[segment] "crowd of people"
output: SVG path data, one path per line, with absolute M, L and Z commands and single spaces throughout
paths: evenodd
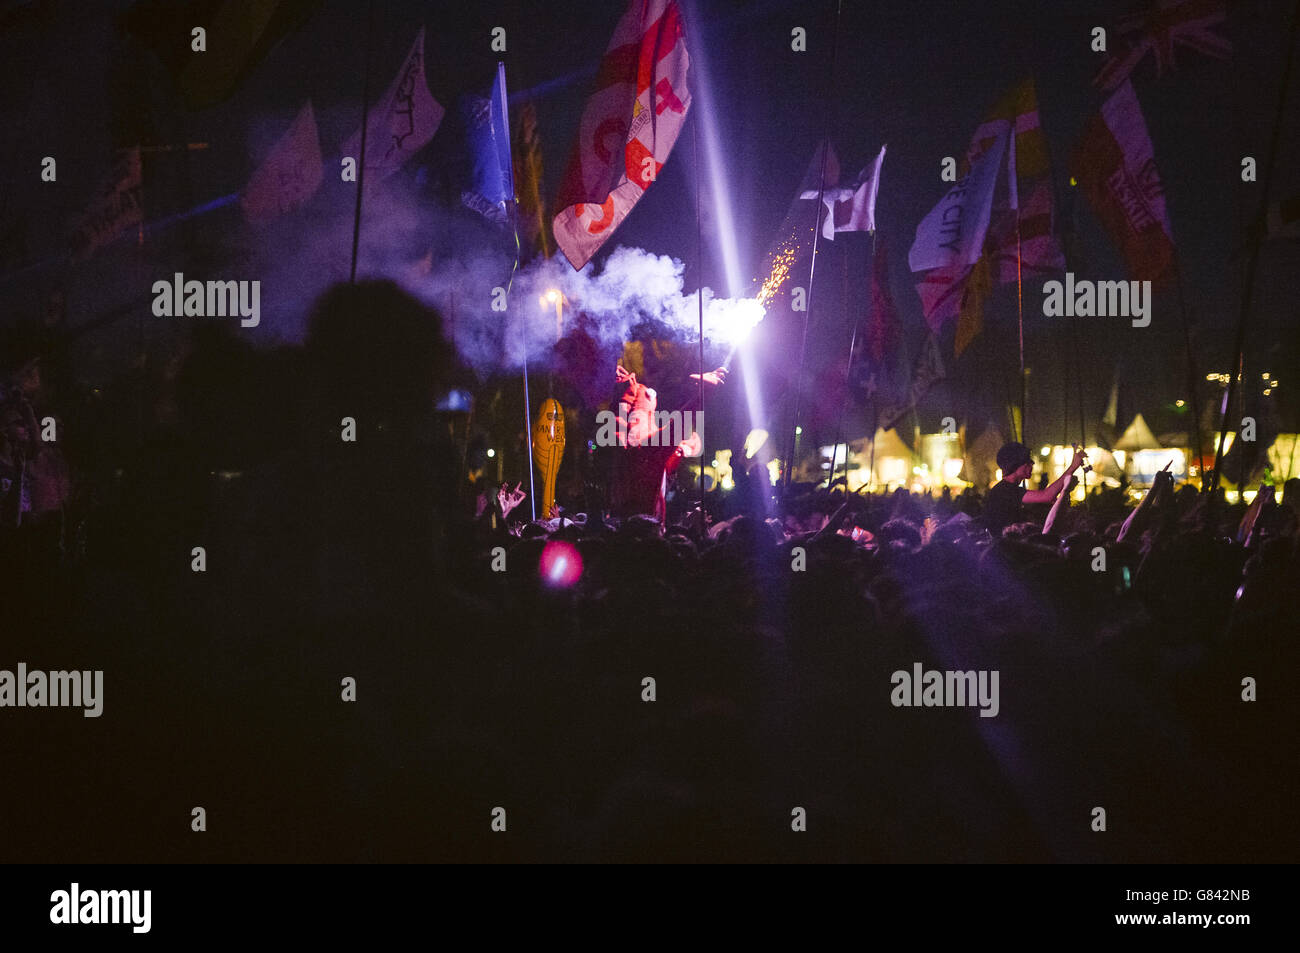
M 990 509 L 988 490 L 935 496 L 793 484 L 783 491 L 750 474 L 732 492 L 678 493 L 662 517 L 567 509 L 532 520 L 520 484 L 463 493 L 462 452 L 431 409 L 453 365 L 434 315 L 386 283 L 337 287 L 318 304 L 306 344 L 263 354 L 220 334 L 200 338 L 171 376 L 170 413 L 156 413 L 130 460 L 47 461 L 30 498 L 4 496 L 5 661 L 104 671 L 104 715 L 28 710 L 0 740 L 11 861 L 364 860 L 1282 861 L 1294 858 L 1297 697 L 1286 679 L 1297 669 L 1300 480 L 1236 506 L 1163 476 L 1136 508 L 1115 491 L 1054 508 L 1034 495 Z M 927 670 L 1000 672 L 1000 711 L 895 706 L 890 675 L 919 663 Z M 8 401 L 2 463 L 32 465 L 44 397 L 29 360 Z M 207 830 L 191 830 L 193 807 L 206 809 Z M 341 439 L 342 419 L 356 422 L 356 440 Z M 52 511 L 36 501 L 62 485 Z

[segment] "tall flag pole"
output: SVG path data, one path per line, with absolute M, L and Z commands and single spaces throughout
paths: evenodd
M 1018 341 L 1020 390 L 1020 417 L 1017 438 L 1019 442 L 1024 442 L 1027 423 L 1027 379 L 1025 357 L 1025 345 L 1023 299 L 1022 242 L 1017 181 L 1016 150 L 1016 135 L 1009 136 L 1008 147 L 1008 182 L 1010 198 L 1010 207 L 1015 219 L 1016 266 Z
M 699 352 L 698 356 L 699 370 L 698 392 L 699 420 L 703 420 L 704 404 L 704 381 L 706 372 L 704 364 L 703 265 L 702 223 L 701 204 L 703 190 L 700 174 L 699 150 L 697 128 L 701 117 L 698 112 L 692 124 L 692 147 L 695 183 L 696 251 L 697 269 L 697 285 Z M 699 496 L 700 530 L 702 536 L 708 531 L 705 516 L 705 470 L 704 461 L 706 457 L 701 434 Z
M 868 336 L 873 375 L 869 389 L 874 419 L 876 383 L 874 375 L 879 373 L 884 350 L 893 348 L 885 342 L 892 329 L 896 336 L 896 318 L 882 261 L 878 264 L 876 249 L 877 235 L 875 219 L 875 206 L 886 148 L 883 144 L 873 165 L 859 174 L 860 185 L 855 189 L 840 189 L 838 198 L 833 202 L 827 201 L 828 218 L 824 231 L 828 240 L 838 231 L 868 231 L 871 235 L 871 246 L 868 270 L 872 277 L 870 321 Z M 828 481 L 828 490 L 833 487 L 845 412 L 851 391 L 852 377 L 858 335 L 859 319 L 855 312 L 845 372 L 845 391 L 842 399 Z M 847 284 L 848 256 L 844 256 L 844 302 L 848 302 Z M 847 443 L 845 443 L 845 488 L 847 493 Z M 870 437 L 873 442 L 875 432 L 873 427 Z M 806 193 L 803 198 L 814 197 Z
M 493 89 L 490 112 L 495 156 L 500 157 L 504 149 L 504 158 L 498 166 L 505 193 L 505 205 L 515 245 L 515 255 L 507 290 L 507 296 L 520 263 L 521 251 L 518 226 L 518 201 L 513 167 L 504 63 L 499 61 L 497 76 Z M 528 341 L 527 320 L 525 316 L 522 367 L 525 410 L 525 440 L 528 464 L 530 513 L 533 520 L 537 519 L 532 432 L 532 425 L 527 356 Z
M 349 282 L 355 284 L 358 257 L 365 169 L 365 154 L 367 134 L 369 123 L 370 50 L 373 30 L 373 0 L 367 0 L 367 15 L 366 41 L 363 53 L 363 88 L 361 126 L 357 164 L 357 180 L 351 252 L 350 273 Z
M 809 280 L 801 340 L 800 355 L 797 374 L 794 384 L 794 411 L 790 439 L 790 452 L 787 457 L 782 479 L 782 499 L 786 496 L 799 445 L 801 397 L 806 358 L 807 340 L 813 298 L 815 269 L 818 251 L 818 240 L 822 233 L 821 220 L 826 182 L 826 163 L 829 155 L 830 130 L 833 119 L 834 96 L 828 96 L 826 104 L 826 148 L 822 149 L 816 209 L 817 217 L 815 224 L 812 252 L 809 268 Z M 835 21 L 833 32 L 828 91 L 833 91 L 837 64 L 839 31 L 843 0 L 837 0 Z
M 1219 486 L 1220 470 L 1229 423 L 1228 414 L 1242 361 L 1248 317 L 1253 299 L 1255 275 L 1259 257 L 1260 242 L 1257 237 L 1251 244 L 1245 270 L 1242 303 L 1235 338 L 1233 363 L 1230 367 L 1229 379 L 1221 411 L 1221 428 L 1216 449 L 1214 470 L 1211 491 Z M 1263 209 L 1268 209 L 1269 191 L 1278 150 L 1281 130 L 1286 112 L 1286 103 L 1294 64 L 1298 33 L 1300 29 L 1300 0 L 1297 0 L 1287 41 L 1286 63 L 1283 74 L 1268 156 L 1261 174 L 1260 185 Z
M 841 405 L 839 418 L 837 424 L 835 444 L 833 446 L 830 472 L 827 489 L 832 491 L 835 478 L 836 462 L 841 444 L 844 446 L 844 461 L 845 493 L 848 494 L 848 480 L 847 441 L 843 440 L 844 416 L 852 388 L 854 361 L 858 337 L 859 319 L 855 312 L 853 322 L 845 376 L 845 393 Z M 875 283 L 879 278 L 877 271 L 877 232 L 872 228 L 869 264 L 869 270 L 873 276 L 870 319 L 875 322 L 879 308 L 878 294 Z M 874 427 L 876 404 L 874 388 L 872 388 L 870 395 L 872 406 L 872 420 L 873 426 L 869 437 L 874 445 L 875 431 Z M 847 287 L 847 255 L 845 260 L 845 301 L 848 302 Z
M 1061 271 L 1063 258 L 1053 232 L 1052 200 L 1046 138 L 1042 131 L 1033 79 L 1019 81 L 998 100 L 976 129 L 958 171 L 959 181 L 920 224 L 909 258 L 928 325 L 937 334 L 948 320 L 957 319 L 953 356 L 960 356 L 983 328 L 985 305 L 997 286 L 1015 282 L 1017 295 L 1017 363 L 1020 378 L 1019 399 L 1010 391 L 1006 396 L 1011 413 L 1012 433 L 1023 436 L 1027 395 L 1023 301 L 1023 278 Z M 1003 166 L 1007 173 L 1005 186 L 1000 183 Z
M 372 183 L 381 181 L 398 170 L 434 137 L 446 111 L 430 94 L 425 77 L 424 37 L 426 32 L 422 26 L 399 71 L 385 93 L 372 110 L 369 106 L 370 35 L 373 31 L 372 4 L 368 3 L 366 59 L 362 119 L 362 125 L 342 146 L 344 156 L 358 155 L 357 199 L 354 226 L 351 278 L 355 282 L 364 179 L 369 171 Z

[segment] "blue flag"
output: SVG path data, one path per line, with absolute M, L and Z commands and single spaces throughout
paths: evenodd
M 466 128 L 470 162 L 470 187 L 462 193 L 462 202 L 495 224 L 507 227 L 511 223 L 510 210 L 515 201 L 504 65 L 499 62 L 497 78 L 487 97 L 467 96 L 462 98 L 461 107 Z

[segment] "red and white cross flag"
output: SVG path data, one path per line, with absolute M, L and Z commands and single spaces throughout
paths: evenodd
M 633 0 L 614 32 L 597 74 L 597 86 L 583 112 L 577 141 L 558 195 L 553 226 L 557 244 L 575 270 L 584 267 L 629 213 L 658 175 L 685 123 L 691 99 L 686 80 L 689 63 L 681 13 L 676 0 Z

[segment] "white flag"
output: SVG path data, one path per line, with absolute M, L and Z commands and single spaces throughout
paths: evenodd
M 312 105 L 309 99 L 291 126 L 252 176 L 241 198 L 241 206 L 250 222 L 258 223 L 267 222 L 302 205 L 317 191 L 323 179 L 323 168 L 317 128 Z
M 989 223 L 995 187 L 1009 136 L 1004 134 L 974 162 L 968 174 L 956 183 L 917 227 L 916 238 L 909 254 L 909 267 L 914 272 L 956 265 L 972 266 L 981 256 Z
M 860 184 L 855 188 L 840 188 L 824 189 L 821 194 L 827 209 L 822 225 L 822 236 L 832 241 L 834 233 L 852 231 L 875 231 L 874 211 L 879 185 L 880 173 L 886 149 L 883 145 L 871 168 L 863 170 L 859 177 Z M 815 200 L 818 196 L 817 189 L 801 193 L 800 198 Z
M 410 157 L 433 138 L 446 111 L 433 97 L 427 87 L 424 66 L 424 31 L 422 27 L 402 67 L 383 98 L 368 111 L 364 166 L 368 182 L 383 179 L 400 168 Z M 359 128 L 342 147 L 342 155 L 360 158 L 361 129 Z

